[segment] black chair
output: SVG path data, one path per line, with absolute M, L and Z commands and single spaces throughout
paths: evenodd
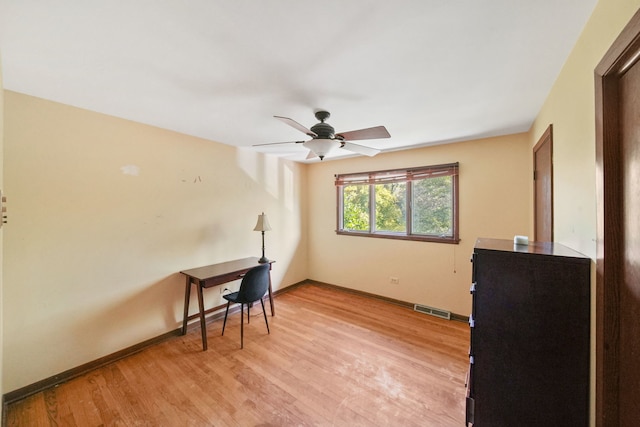
M 250 306 L 256 301 L 260 300 L 268 333 L 270 334 L 263 298 L 268 289 L 269 283 L 269 273 L 270 265 L 269 263 L 257 266 L 248 271 L 242 279 L 240 287 L 238 291 L 222 296 L 228 301 L 222 331 L 222 336 L 224 334 L 230 303 L 241 303 L 241 348 L 243 348 L 243 317 L 244 305 L 247 304 L 247 315 L 249 324 Z

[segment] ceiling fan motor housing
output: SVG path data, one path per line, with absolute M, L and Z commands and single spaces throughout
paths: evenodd
M 334 139 L 335 135 L 335 131 L 333 127 L 327 123 L 321 122 L 311 127 L 310 130 L 316 134 L 318 139 Z

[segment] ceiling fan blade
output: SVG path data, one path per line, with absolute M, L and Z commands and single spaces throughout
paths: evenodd
M 254 144 L 251 146 L 266 146 L 270 145 L 289 144 L 294 144 L 303 143 L 306 141 L 288 141 L 286 142 L 280 142 L 270 143 Z
M 384 126 L 379 126 L 375 127 L 358 130 L 338 133 L 337 132 L 336 136 L 348 141 L 353 140 L 363 140 L 374 139 L 389 138 L 390 134 Z
M 317 137 L 317 134 L 310 130 L 305 127 L 294 120 L 286 117 L 277 116 L 273 116 L 276 118 L 287 124 L 292 127 L 304 133 L 309 136 L 313 137 Z
M 309 152 L 306 158 L 306 160 L 315 159 L 313 158 L 319 157 L 311 150 L 309 150 Z
M 380 150 L 374 148 L 348 142 L 344 141 L 341 148 L 360 154 L 366 155 L 371 157 L 376 155 L 376 154 L 380 153 Z

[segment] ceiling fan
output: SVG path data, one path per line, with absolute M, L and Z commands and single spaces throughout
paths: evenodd
M 333 127 L 324 121 L 330 117 L 330 112 L 322 110 L 315 111 L 315 116 L 320 122 L 308 129 L 294 120 L 286 117 L 274 116 L 276 118 L 311 137 L 309 141 L 296 141 L 277 143 L 258 144 L 253 146 L 258 146 L 293 143 L 301 143 L 310 150 L 307 160 L 318 156 L 322 161 L 327 153 L 335 148 L 342 148 L 360 154 L 371 156 L 378 154 L 381 150 L 349 142 L 355 140 L 362 140 L 388 138 L 391 136 L 384 126 L 380 126 L 352 131 L 336 133 Z

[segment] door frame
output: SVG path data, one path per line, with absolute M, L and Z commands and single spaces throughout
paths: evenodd
M 554 241 L 554 194 L 553 159 L 553 124 L 550 124 L 533 148 L 533 159 L 534 181 L 533 179 L 534 205 L 534 240 L 537 241 L 538 229 L 538 203 L 537 186 L 536 182 L 538 177 L 536 176 L 537 172 L 536 153 L 545 143 L 549 143 L 550 157 L 550 163 L 549 167 L 550 173 L 550 201 L 549 205 L 550 215 L 550 241 Z
M 618 124 L 619 111 L 618 104 L 618 81 L 625 71 L 638 61 L 640 50 L 640 11 L 637 11 L 611 46 L 595 69 L 596 171 L 597 211 L 596 299 L 596 391 L 596 426 L 618 426 L 620 417 L 618 381 L 620 377 L 619 296 L 618 284 L 622 278 L 621 269 L 624 256 L 620 239 L 622 234 L 623 196 L 621 189 L 622 180 L 620 173 L 622 163 Z

